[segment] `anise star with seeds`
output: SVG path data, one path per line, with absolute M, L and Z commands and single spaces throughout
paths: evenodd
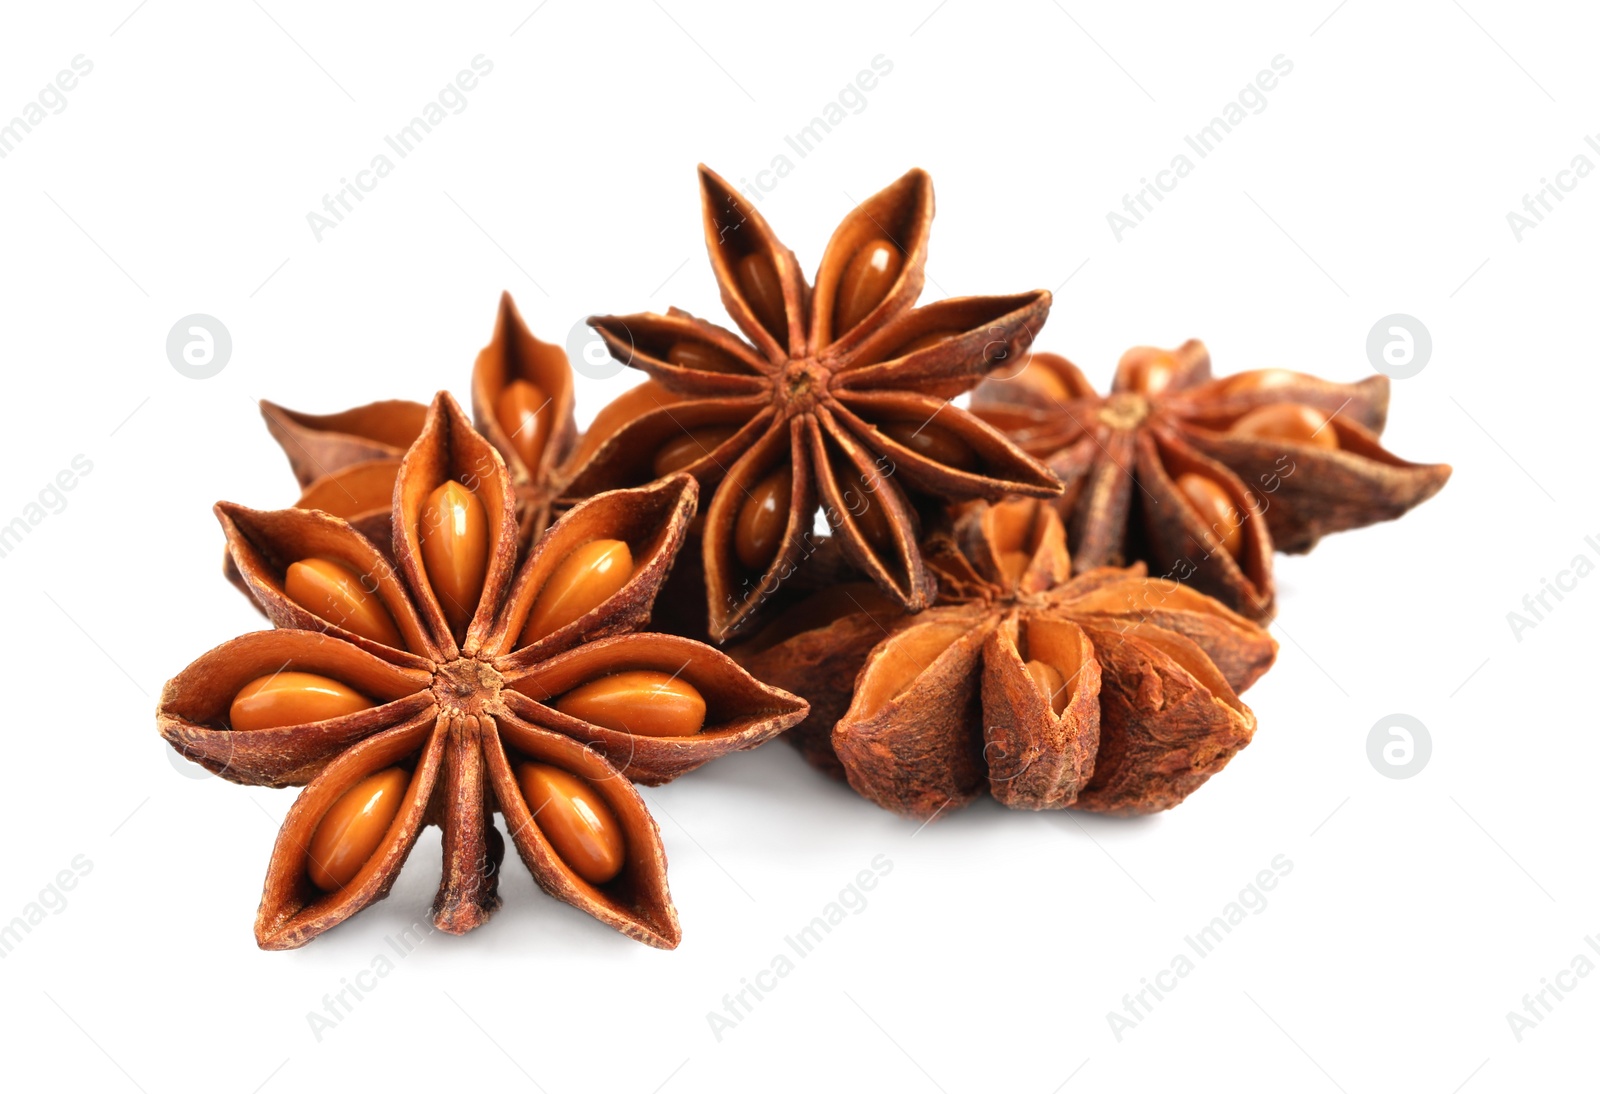
M 698 487 L 688 475 L 596 496 L 573 508 L 520 558 L 511 478 L 502 459 L 447 394 L 439 394 L 399 468 L 392 503 L 393 542 L 389 556 L 340 518 L 307 508 L 262 512 L 224 503 L 216 507 L 241 577 L 278 629 L 241 636 L 207 653 L 166 684 L 157 714 L 160 732 L 177 750 L 225 778 L 250 785 L 306 785 L 282 823 L 255 924 L 258 944 L 272 950 L 299 946 L 387 894 L 425 824 L 443 829 L 443 875 L 433 911 L 437 927 L 458 934 L 480 925 L 499 904 L 498 880 L 504 847 L 495 812 L 541 888 L 637 940 L 669 949 L 681 938 L 657 827 L 629 779 L 658 785 L 730 751 L 754 747 L 802 719 L 805 703 L 757 681 L 720 651 L 685 638 L 641 632 L 694 512 Z
M 754 673 L 807 697 L 812 712 L 791 736 L 813 762 L 844 777 L 857 792 L 885 809 L 925 821 L 986 792 L 1008 807 L 1143 814 L 1171 808 L 1194 791 L 1252 739 L 1256 717 L 1237 697 L 1274 662 L 1277 644 L 1265 630 L 1201 593 L 1171 581 L 1147 578 L 1142 569 L 1093 568 L 1073 578 L 1060 518 L 1047 502 L 1024 499 L 993 505 L 973 504 L 958 515 L 952 533 L 936 535 L 924 548 L 939 580 L 939 603 L 918 615 L 897 614 L 866 587 L 837 586 L 787 611 L 737 657 Z
M 613 356 L 651 377 L 602 410 L 574 458 L 570 499 L 684 470 L 708 489 L 702 545 L 710 634 L 720 642 L 746 623 L 817 546 L 811 540 L 815 512 L 823 511 L 847 560 L 909 611 L 928 605 L 932 587 L 918 547 L 921 531 L 918 507 L 938 508 L 950 500 L 1058 493 L 1056 478 L 997 431 L 948 401 L 968 390 L 1001 362 L 1025 349 L 1048 314 L 1050 293 L 948 299 L 917 309 L 933 212 L 932 182 L 915 169 L 852 210 L 832 235 L 812 285 L 759 213 L 721 178 L 702 166 L 700 180 L 707 247 L 724 304 L 743 337 L 682 312 L 592 318 Z
M 569 456 L 576 438 L 572 373 L 563 348 L 533 336 L 508 293 L 503 293 L 490 343 L 478 353 L 470 378 L 475 425 L 505 460 L 514 490 L 522 543 L 524 547 L 547 528 L 556 491 L 556 469 Z M 386 551 L 389 543 L 389 506 L 402 455 L 419 436 L 428 407 L 408 400 L 385 400 L 322 416 L 296 411 L 262 400 L 261 411 L 269 432 L 282 448 L 303 491 L 295 506 L 321 510 L 346 519 Z
M 1254 619 L 1269 620 L 1276 610 L 1271 554 L 1308 552 L 1323 535 L 1397 518 L 1441 489 L 1450 476 L 1449 465 L 1409 463 L 1387 451 L 1377 439 L 1386 421 L 1390 381 L 1379 374 L 1350 385 L 1282 369 L 1262 369 L 1213 380 L 1209 352 L 1193 339 L 1172 351 L 1139 346 L 1122 356 L 1110 395 L 1101 396 L 1073 364 L 1054 354 L 1036 353 L 1014 375 L 986 380 L 973 394 L 972 410 L 1047 463 L 1067 485 L 1057 504 L 1066 519 L 1075 565 L 1081 570 L 1142 560 L 1152 571 L 1193 585 Z

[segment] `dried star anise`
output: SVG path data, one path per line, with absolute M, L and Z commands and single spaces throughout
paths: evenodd
M 1308 552 L 1322 535 L 1396 518 L 1442 489 L 1450 474 L 1449 465 L 1406 463 L 1378 442 L 1387 414 L 1389 380 L 1380 374 L 1349 385 L 1281 369 L 1254 370 L 1212 380 L 1209 352 L 1193 339 L 1173 351 L 1140 346 L 1123 355 L 1109 396 L 1100 396 L 1074 365 L 1054 354 L 1035 353 L 1013 377 L 987 379 L 973 394 L 972 412 L 1007 432 L 1026 451 L 1045 460 L 1067 485 L 1057 504 L 1067 521 L 1074 562 L 1079 570 L 1142 560 L 1155 572 L 1189 583 L 1256 620 L 1270 619 L 1275 611 L 1272 552 Z
M 1252 738 L 1256 718 L 1237 696 L 1271 666 L 1278 646 L 1266 631 L 1202 593 L 1169 580 L 1147 578 L 1142 567 L 1091 569 L 1073 578 L 1060 517 L 1047 502 L 1023 499 L 964 507 L 950 532 L 934 535 L 923 549 L 939 580 L 939 602 L 919 615 L 898 615 L 867 586 L 833 588 L 783 614 L 738 657 L 754 674 L 806 696 L 813 706 L 798 741 L 811 760 L 842 773 L 855 790 L 885 809 L 924 820 L 987 791 L 1007 807 L 1140 814 L 1171 808 L 1200 786 Z
M 913 170 L 851 211 L 833 233 L 812 286 L 760 214 L 719 176 L 700 167 L 706 245 L 725 306 L 748 342 L 727 330 L 679 311 L 590 319 L 614 356 L 652 378 L 603 408 L 573 461 L 570 499 L 685 470 L 708 490 L 702 547 L 710 635 L 721 641 L 739 628 L 815 548 L 809 537 L 820 506 L 846 559 L 909 611 L 926 607 L 932 592 L 920 552 L 919 506 L 935 508 L 950 500 L 1058 493 L 1056 478 L 998 432 L 949 402 L 1028 345 L 1049 311 L 1050 293 L 948 299 L 917 309 L 933 212 L 932 185 L 924 171 Z
M 492 339 L 477 356 L 471 379 L 475 425 L 505 459 L 513 485 L 522 544 L 526 546 L 548 526 L 555 493 L 555 470 L 570 453 L 576 438 L 572 374 L 563 348 L 533 337 L 508 293 L 502 294 Z M 390 399 L 327 415 L 306 414 L 262 401 L 261 410 L 268 429 L 284 451 L 304 492 L 295 507 L 318 509 L 346 519 L 386 551 L 389 543 L 389 506 L 402 455 L 418 436 L 427 412 L 425 404 Z
M 254 785 L 306 784 L 279 830 L 256 923 L 257 943 L 273 950 L 298 946 L 387 894 L 424 824 L 442 828 L 444 869 L 433 913 L 438 928 L 459 934 L 482 924 L 495 907 L 504 842 L 492 818 L 496 810 L 534 878 L 546 891 L 640 941 L 670 949 L 681 938 L 657 827 L 629 779 L 658 785 L 732 750 L 754 747 L 803 718 L 805 703 L 754 679 L 712 647 L 674 636 L 639 633 L 696 509 L 697 486 L 688 475 L 597 496 L 573 508 L 537 541 L 520 565 L 512 483 L 504 462 L 447 394 L 440 393 L 402 461 L 393 497 L 390 557 L 341 519 L 307 508 L 262 512 L 224 503 L 216 508 L 242 578 L 278 629 L 241 636 L 205 654 L 166 685 L 157 715 L 160 732 L 179 751 L 229 780 Z

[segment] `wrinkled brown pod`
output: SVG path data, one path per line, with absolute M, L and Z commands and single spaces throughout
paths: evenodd
M 1049 311 L 1050 294 L 1044 290 L 1010 296 L 956 298 L 918 308 L 933 212 L 933 188 L 926 173 L 914 169 L 849 212 L 828 243 L 813 285 L 756 209 L 715 173 L 699 169 L 706 244 L 726 309 L 743 336 L 680 311 L 594 318 L 591 322 L 617 359 L 648 374 L 651 383 L 624 393 L 602 412 L 570 465 L 568 498 L 646 482 L 671 471 L 693 474 L 706 491 L 702 551 L 710 634 L 720 642 L 745 626 L 814 555 L 813 518 L 821 509 L 849 562 L 908 611 L 928 605 L 932 586 L 918 546 L 923 509 L 966 498 L 1055 494 L 1060 486 L 1048 470 L 978 418 L 948 403 L 1028 345 Z
M 974 504 L 960 512 L 953 531 L 924 545 L 941 590 L 938 604 L 920 615 L 899 614 L 858 601 L 856 589 L 830 590 L 782 615 L 754 642 L 734 652 L 753 673 L 807 697 L 813 710 L 794 738 L 813 763 L 842 772 L 854 789 L 883 808 L 924 820 L 988 792 L 1008 807 L 1138 814 L 1170 808 L 1196 789 L 1252 738 L 1256 718 L 1237 696 L 1271 666 L 1278 647 L 1268 632 L 1213 599 L 1171 581 L 1147 578 L 1142 567 L 1093 569 L 1073 578 L 1060 518 L 1048 502 L 1021 499 L 994 505 Z
M 631 782 L 662 783 L 730 751 L 754 747 L 802 719 L 805 703 L 759 682 L 713 647 L 681 638 L 640 632 L 695 510 L 697 486 L 683 474 L 638 489 L 607 492 L 577 505 L 537 540 L 520 563 L 513 486 L 503 460 L 447 394 L 439 395 L 402 463 L 393 497 L 393 542 L 387 555 L 338 517 L 311 510 L 256 511 L 222 502 L 217 508 L 239 574 L 278 630 L 243 636 L 206 654 L 165 686 L 157 715 L 160 732 L 179 751 L 229 780 L 256 785 L 306 784 L 278 834 L 255 930 L 264 949 L 299 946 L 387 893 L 423 826 L 436 823 L 443 830 L 444 872 L 433 910 L 437 927 L 458 934 L 481 924 L 496 907 L 504 839 L 493 817 L 499 812 L 520 855 L 543 889 L 640 941 L 671 948 L 680 939 L 657 828 Z M 660 679 L 702 702 L 703 718 L 674 737 L 633 718 L 650 714 Z M 336 588 L 352 599 L 296 597 L 291 570 L 309 557 L 352 578 Z M 604 725 L 576 717 L 563 697 L 601 683 L 638 689 L 610 705 Z M 586 799 L 547 798 L 543 827 L 522 795 L 530 764 Z M 594 573 L 561 566 L 596 542 L 611 543 L 628 568 L 596 584 Z M 589 881 L 569 856 L 599 837 L 620 860 L 616 873 Z M 525 640 L 526 621 L 547 596 L 567 603 L 577 595 L 577 606 L 533 640 Z M 307 712 L 326 711 L 329 694 L 341 703 L 335 715 L 307 721 Z M 251 729 L 232 724 L 249 710 Z
M 1110 395 L 1100 396 L 1072 363 L 1054 354 L 1035 353 L 1016 372 L 987 380 L 973 393 L 973 411 L 1050 466 L 1067 485 L 1057 504 L 1065 518 L 1078 570 L 1143 560 L 1152 571 L 1192 585 L 1256 620 L 1271 619 L 1275 609 L 1271 553 L 1309 551 L 1321 536 L 1399 517 L 1440 490 L 1451 474 L 1448 465 L 1411 464 L 1386 451 L 1377 440 L 1384 426 L 1389 396 L 1389 378 L 1379 375 L 1348 385 L 1282 369 L 1255 370 L 1213 380 L 1207 348 L 1194 339 L 1171 351 L 1139 346 L 1123 356 Z
M 551 519 L 553 502 L 559 490 L 557 468 L 568 457 L 576 441 L 572 371 L 562 347 L 534 338 L 507 292 L 502 297 L 492 340 L 478 355 L 472 373 L 472 401 L 475 423 L 506 461 L 515 491 L 521 541 L 526 545 L 543 532 Z M 533 388 L 534 427 L 506 421 L 508 386 L 519 384 Z

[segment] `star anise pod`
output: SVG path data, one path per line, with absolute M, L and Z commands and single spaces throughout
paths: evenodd
M 1309 551 L 1322 535 L 1397 518 L 1441 489 L 1451 474 L 1448 464 L 1412 464 L 1388 452 L 1377 439 L 1386 421 L 1390 381 L 1380 374 L 1348 385 L 1274 367 L 1212 379 L 1209 352 L 1193 339 L 1173 351 L 1138 347 L 1122 356 L 1110 395 L 1101 397 L 1073 364 L 1055 354 L 1035 353 L 1014 376 L 989 379 L 974 392 L 972 410 L 1048 463 L 1067 485 L 1057 503 L 1066 518 L 1075 564 L 1081 570 L 1142 559 L 1151 570 L 1193 585 L 1256 620 L 1271 619 L 1275 608 L 1272 553 Z
M 233 782 L 272 786 L 306 784 L 280 829 L 255 924 L 263 948 L 297 947 L 387 894 L 424 824 L 442 828 L 444 870 L 433 913 L 438 928 L 459 934 L 477 926 L 498 906 L 497 884 L 504 843 L 492 816 L 498 810 L 523 860 L 544 890 L 642 942 L 670 948 L 680 940 L 658 829 L 629 779 L 658 785 L 732 750 L 754 747 L 803 718 L 805 703 L 757 681 L 720 651 L 683 638 L 640 632 L 696 508 L 697 486 L 688 475 L 597 496 L 572 509 L 537 541 L 520 564 L 511 478 L 501 457 L 442 392 L 401 463 L 392 506 L 392 562 L 346 521 L 315 510 L 258 511 L 221 502 L 216 508 L 241 575 L 278 630 L 243 635 L 208 652 L 165 686 L 157 716 L 161 733 L 180 752 Z
M 471 379 L 475 425 L 505 459 L 513 486 L 522 541 L 525 546 L 547 528 L 556 491 L 555 470 L 570 453 L 576 438 L 572 374 L 563 348 L 534 338 L 509 295 L 503 292 L 491 341 L 477 356 Z M 283 449 L 304 492 L 295 506 L 318 509 L 346 519 L 386 550 L 389 540 L 389 505 L 401 457 L 418 436 L 428 409 L 424 404 L 402 400 L 379 401 L 325 416 L 294 411 L 263 400 L 260 407 L 268 429 Z
M 1146 578 L 1143 567 L 1090 569 L 1073 578 L 1061 520 L 1049 503 L 1025 499 L 965 507 L 950 534 L 934 536 L 924 549 L 939 579 L 940 602 L 922 614 L 895 616 L 886 603 L 861 600 L 856 590 L 841 586 L 780 616 L 748 649 L 737 652 L 749 670 L 806 696 L 813 706 L 805 726 L 808 756 L 818 761 L 829 744 L 852 788 L 882 807 L 921 820 L 965 804 L 986 790 L 1007 807 L 1140 814 L 1169 809 L 1195 790 L 1251 740 L 1257 720 L 1237 696 L 1271 666 L 1278 646 L 1268 632 L 1209 597 L 1169 580 Z
M 853 209 L 836 229 L 819 265 L 814 287 L 759 213 L 720 177 L 701 166 L 700 181 L 707 249 L 726 309 L 746 338 L 680 311 L 590 319 L 614 356 L 652 378 L 603 409 L 576 457 L 567 495 L 572 499 L 686 470 L 708 490 L 702 546 L 710 634 L 720 642 L 741 627 L 816 548 L 811 538 L 815 512 L 823 510 L 846 559 L 909 611 L 927 606 L 932 591 L 920 551 L 918 506 L 937 507 L 952 499 L 1055 495 L 1060 486 L 1050 473 L 995 430 L 949 402 L 1028 345 L 1049 311 L 1050 294 L 1043 290 L 1011 296 L 953 298 L 918 308 L 933 211 L 932 185 L 926 173 L 915 169 Z

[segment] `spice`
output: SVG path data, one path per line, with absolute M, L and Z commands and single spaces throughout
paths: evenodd
M 386 894 L 425 823 L 443 829 L 444 872 L 433 910 L 437 927 L 458 934 L 481 924 L 498 904 L 498 871 L 505 850 L 495 811 L 540 887 L 640 941 L 671 948 L 680 938 L 657 827 L 630 781 L 659 784 L 732 750 L 754 747 L 802 719 L 805 703 L 757 681 L 725 655 L 699 642 L 641 631 L 695 509 L 697 484 L 685 474 L 578 504 L 533 544 L 520 566 L 512 481 L 502 458 L 447 394 L 439 395 L 401 464 L 391 513 L 394 536 L 388 555 L 338 517 L 301 508 L 264 513 L 224 502 L 216 507 L 241 578 L 277 629 L 239 637 L 207 653 L 166 685 L 158 712 L 159 730 L 182 753 L 232 781 L 255 785 L 305 785 L 278 834 L 255 927 L 263 948 L 297 947 Z M 617 569 L 575 566 L 598 543 Z M 526 622 L 539 604 L 566 605 L 530 632 Z
M 228 722 L 235 730 L 246 731 L 278 728 L 328 720 L 371 708 L 377 704 L 354 689 L 328 676 L 298 671 L 279 671 L 252 680 L 237 691 L 229 707 Z
M 935 536 L 923 548 L 939 579 L 940 602 L 923 614 L 893 616 L 880 605 L 855 605 L 855 591 L 830 592 L 782 617 L 738 655 L 752 672 L 807 697 L 812 711 L 793 735 L 809 757 L 845 776 L 855 790 L 884 808 L 925 821 L 987 792 L 1009 807 L 1135 814 L 1169 809 L 1199 787 L 1253 737 L 1256 717 L 1238 697 L 1275 660 L 1276 644 L 1268 632 L 1209 597 L 1174 582 L 1146 577 L 1142 568 L 1097 568 L 1073 577 L 1061 520 L 1049 503 L 1024 499 L 995 505 L 973 504 L 958 516 L 951 532 Z
M 524 546 L 549 526 L 558 465 L 568 456 L 576 440 L 571 371 L 563 349 L 532 336 L 508 292 L 501 297 L 492 338 L 476 358 L 471 379 L 476 426 L 503 457 L 514 489 L 521 538 Z M 328 415 L 306 414 L 263 401 L 260 408 L 268 429 L 284 451 L 303 490 L 296 507 L 318 509 L 347 520 L 382 549 L 388 549 L 390 504 L 401 457 L 419 435 L 428 407 L 414 402 L 388 399 Z
M 596 539 L 582 545 L 565 558 L 541 590 L 530 611 L 520 639 L 523 644 L 530 644 L 579 619 L 602 604 L 624 586 L 634 572 L 633 556 L 626 542 L 614 539 Z
M 1322 535 L 1397 518 L 1441 489 L 1451 473 L 1448 465 L 1408 463 L 1378 443 L 1386 418 L 1390 381 L 1380 374 L 1348 385 L 1282 369 L 1258 370 L 1212 380 L 1209 352 L 1193 339 L 1173 351 L 1138 347 L 1123 356 L 1110 395 L 1100 396 L 1072 363 L 1054 354 L 1036 353 L 1010 376 L 989 378 L 973 393 L 972 410 L 1047 463 L 1067 485 L 1057 504 L 1065 519 L 1078 571 L 1142 560 L 1155 572 L 1190 584 L 1254 619 L 1269 620 L 1275 611 L 1272 552 L 1308 552 Z
M 930 603 L 931 584 L 918 547 L 924 507 L 936 511 L 948 501 L 1013 494 L 1052 496 L 1060 487 L 1048 471 L 992 428 L 948 402 L 1025 348 L 1049 311 L 1050 293 L 951 299 L 917 309 L 933 212 L 932 183 L 915 169 L 851 211 L 833 234 L 812 285 L 759 213 L 719 176 L 702 166 L 700 180 L 707 246 L 726 309 L 745 338 L 682 312 L 592 318 L 613 356 L 651 377 L 603 409 L 574 455 L 567 498 L 640 483 L 670 470 L 691 473 L 706 490 L 702 559 L 710 635 L 720 641 L 737 631 L 818 548 L 811 538 L 814 514 L 821 508 L 847 560 L 908 611 Z

